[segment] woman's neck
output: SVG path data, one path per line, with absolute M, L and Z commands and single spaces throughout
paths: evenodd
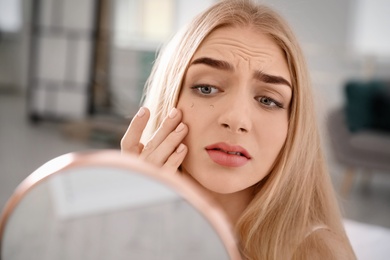
M 232 225 L 235 226 L 238 220 L 253 198 L 253 192 L 252 188 L 248 188 L 248 189 L 234 193 L 226 194 L 215 193 L 210 191 L 208 191 L 211 195 L 211 196 L 222 209 L 225 213 Z
M 226 194 L 214 192 L 205 188 L 193 178 L 190 174 L 186 173 L 180 175 L 188 181 L 194 184 L 207 196 L 211 199 L 214 204 L 222 209 L 233 227 L 235 226 L 238 220 L 251 201 L 252 201 L 255 187 L 253 186 L 243 190 L 234 193 L 230 193 Z

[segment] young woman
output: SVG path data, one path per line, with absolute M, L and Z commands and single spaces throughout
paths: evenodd
M 226 0 L 216 4 L 201 14 L 171 40 L 160 53 L 146 87 L 144 105 L 134 118 L 121 143 L 122 151 L 136 154 L 141 158 L 176 174 L 191 178 L 208 192 L 223 208 L 236 230 L 243 256 L 248 259 L 356 259 L 344 230 L 336 200 L 326 168 L 321 149 L 308 74 L 303 55 L 296 39 L 286 23 L 280 16 L 267 7 L 243 0 Z

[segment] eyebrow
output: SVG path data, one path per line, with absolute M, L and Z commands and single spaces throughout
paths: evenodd
M 217 60 L 212 58 L 206 57 L 200 57 L 202 58 L 195 59 L 191 64 L 191 65 L 198 64 L 202 64 L 207 65 L 214 68 L 223 70 L 232 71 L 234 70 L 233 66 L 229 63 L 225 61 L 221 60 Z
M 234 67 L 229 63 L 228 62 L 207 57 L 196 58 L 190 65 L 202 64 L 218 69 L 229 71 L 234 71 Z M 288 85 L 291 89 L 292 87 L 289 81 L 284 78 L 280 76 L 278 76 L 267 74 L 261 71 L 255 71 L 254 74 L 254 78 L 265 83 L 276 84 Z
M 260 81 L 262 81 L 266 83 L 275 84 L 288 85 L 291 89 L 292 87 L 289 81 L 288 81 L 284 78 L 280 76 L 278 76 L 267 74 L 261 71 L 255 71 L 254 74 L 254 78 Z

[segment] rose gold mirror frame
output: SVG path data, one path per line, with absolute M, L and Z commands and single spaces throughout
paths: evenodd
M 100 150 L 88 152 L 78 152 L 66 154 L 53 159 L 49 161 L 40 167 L 21 182 L 7 202 L 1 214 L 0 221 L 0 260 L 1 258 L 3 237 L 7 223 L 13 212 L 19 203 L 26 195 L 29 191 L 49 177 L 55 174 L 59 174 L 63 171 L 78 167 L 96 166 L 116 168 L 138 172 L 150 177 L 170 187 L 187 201 L 204 216 L 214 228 L 222 241 L 231 259 L 236 260 L 242 259 L 240 255 L 232 228 L 220 208 L 215 206 L 202 190 L 191 182 L 183 178 L 178 178 L 158 168 L 146 163 L 131 155 L 123 154 L 116 150 Z

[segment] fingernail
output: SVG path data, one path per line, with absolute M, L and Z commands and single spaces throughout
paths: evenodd
M 138 112 L 137 115 L 139 117 L 140 117 L 144 116 L 145 112 L 145 111 L 144 107 L 141 107 Z
M 169 118 L 174 118 L 175 117 L 177 113 L 177 109 L 176 108 L 172 108 L 172 109 L 169 114 Z
M 184 129 L 185 125 L 182 123 L 180 123 L 175 130 L 175 132 L 180 132 Z
M 181 143 L 176 150 L 177 153 L 180 153 L 184 151 L 185 149 L 185 145 Z

